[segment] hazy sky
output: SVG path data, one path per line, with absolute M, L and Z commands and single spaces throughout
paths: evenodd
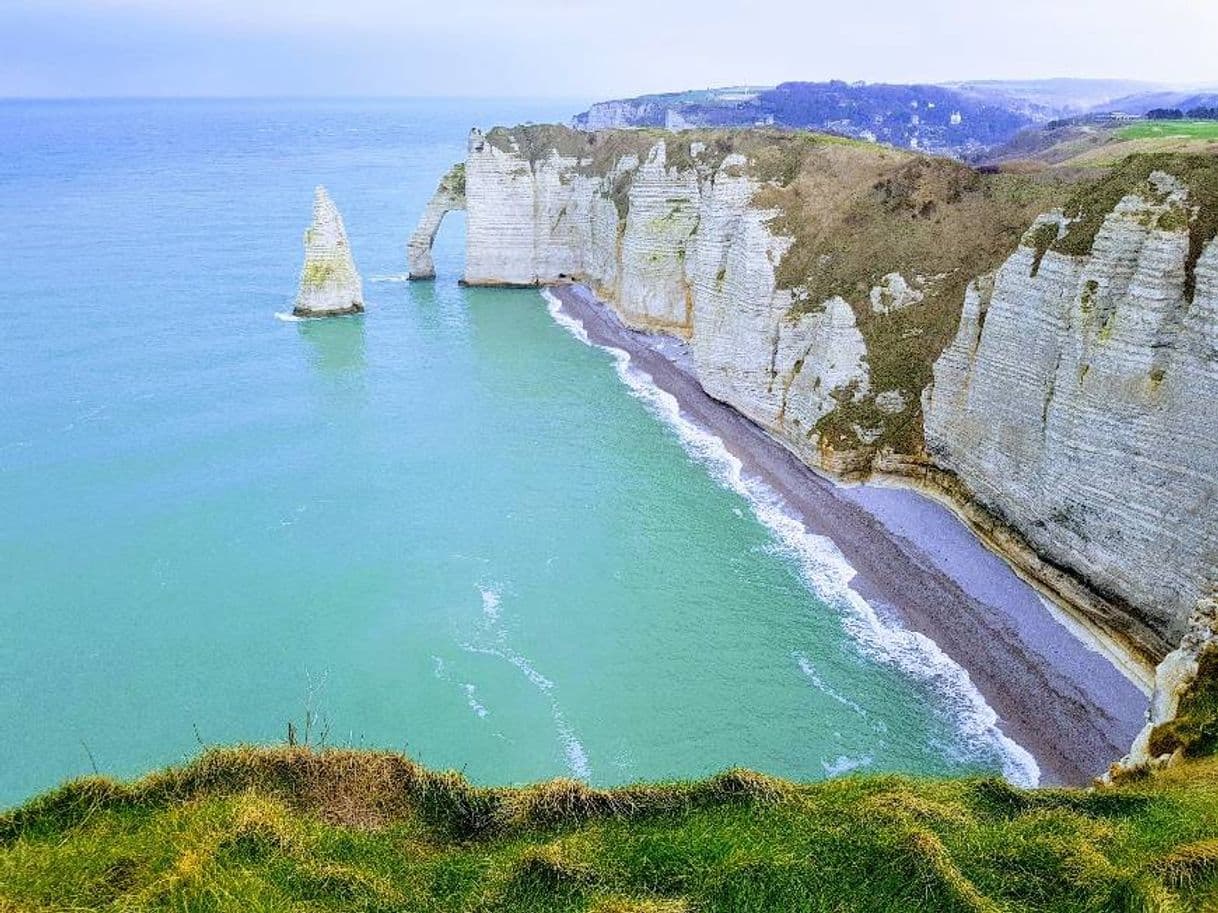
M 730 84 L 769 84 L 792 79 L 907 81 L 1055 76 L 1121 77 L 1181 83 L 1218 83 L 1218 0 L 818 0 L 429 0 L 0 0 L 0 96 L 121 95 L 540 95 L 594 98 Z

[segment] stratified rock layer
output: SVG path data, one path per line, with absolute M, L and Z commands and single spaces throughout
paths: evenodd
M 340 214 L 323 186 L 315 189 L 313 220 L 304 237 L 305 259 L 300 278 L 300 286 L 293 313 L 298 316 L 333 316 L 358 313 L 363 310 L 362 281 L 356 269 Z
M 967 297 L 958 336 L 934 367 L 934 382 L 924 395 L 926 444 L 934 461 L 956 475 L 973 498 L 1021 534 L 1048 561 L 1071 571 L 1120 608 L 1102 621 L 1120 629 L 1152 655 L 1161 655 L 1182 638 L 1192 606 L 1215 585 L 1218 563 L 1218 245 L 1211 241 L 1197 264 L 1195 295 L 1188 301 L 1186 281 L 1191 206 L 1183 189 L 1168 175 L 1154 174 L 1143 190 L 1126 196 L 1104 220 L 1088 256 L 1072 256 L 1036 247 L 1037 227 L 1061 220 L 1060 215 L 1046 216 L 998 271 L 989 294 L 975 287 Z

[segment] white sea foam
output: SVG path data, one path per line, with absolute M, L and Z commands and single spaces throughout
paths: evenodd
M 555 705 L 553 715 L 563 746 L 565 755 L 569 769 L 579 778 L 586 780 L 591 777 L 591 771 L 585 748 L 572 729 Z
M 538 672 L 526 658 L 507 648 L 484 647 L 463 642 L 462 649 L 472 653 L 498 657 L 510 663 L 522 672 L 526 678 L 548 698 L 555 727 L 569 768 L 575 776 L 585 780 L 591 778 L 591 770 L 585 748 L 572 727 L 568 722 L 553 692 L 554 682 Z
M 372 276 L 367 281 L 374 283 L 401 283 L 409 280 L 409 273 L 405 274 L 385 275 Z
M 474 684 L 470 683 L 463 683 L 462 687 L 466 693 L 468 705 L 478 717 L 486 717 L 488 712 L 484 705 L 479 702 L 476 696 L 476 688 Z
M 485 617 L 492 622 L 498 620 L 500 613 L 501 594 L 499 590 L 493 587 L 484 587 L 480 585 L 478 587 L 481 597 L 482 603 L 482 610 Z
M 525 677 L 538 689 L 548 694 L 554 688 L 554 683 L 536 670 L 526 658 L 507 648 L 486 647 L 468 643 L 461 643 L 461 648 L 471 653 L 496 657 L 505 660 L 520 670 Z
M 284 322 L 299 322 L 305 320 L 307 318 L 296 315 L 291 312 L 275 312 L 274 316 L 277 319 Z
M 830 762 L 822 761 L 822 767 L 828 777 L 836 777 L 871 764 L 873 760 L 871 756 L 863 756 L 859 758 L 852 758 L 842 755 Z
M 815 667 L 807 657 L 800 652 L 796 651 L 793 656 L 802 672 L 818 690 L 852 710 L 864 718 L 869 716 L 866 710 L 857 703 L 841 694 L 826 683 L 820 676 Z
M 548 290 L 541 291 L 553 319 L 583 342 L 609 352 L 615 360 L 617 372 L 630 391 L 676 432 L 689 455 L 704 465 L 716 481 L 746 499 L 758 519 L 771 531 L 780 550 L 796 562 L 807 585 L 821 599 L 839 611 L 845 629 L 868 655 L 894 665 L 938 695 L 940 708 L 955 722 L 959 752 L 964 758 L 1000 754 L 1005 779 L 1020 786 L 1034 786 L 1039 782 L 1040 770 L 1032 754 L 1002 732 L 996 714 L 973 685 L 967 671 L 945 654 L 933 640 L 919 633 L 883 622 L 870 604 L 848 585 L 856 573 L 831 539 L 809 533 L 800 521 L 789 514 L 779 495 L 758 479 L 744 478 L 742 462 L 728 451 L 722 440 L 682 416 L 677 399 L 657 386 L 647 373 L 631 367 L 629 353 L 615 347 L 592 344 L 581 322 L 562 311 L 561 302 Z
M 543 289 L 541 293 L 547 304 L 547 308 L 553 320 L 581 341 L 588 345 L 593 345 L 582 323 L 563 311 L 559 300 L 549 289 Z
M 433 655 L 433 666 L 435 677 L 447 683 L 459 684 L 467 699 L 468 706 L 479 718 L 485 718 L 488 714 L 488 709 L 476 698 L 476 686 L 471 683 L 457 683 L 447 671 L 447 667 L 442 658 Z

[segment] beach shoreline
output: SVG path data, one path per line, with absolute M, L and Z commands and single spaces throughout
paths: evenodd
M 913 488 L 887 485 L 842 485 L 808 467 L 754 422 L 706 394 L 697 380 L 682 342 L 625 327 L 613 310 L 582 285 L 568 284 L 549 287 L 564 314 L 581 324 L 591 343 L 626 351 L 634 368 L 649 375 L 653 384 L 675 398 L 682 416 L 720 439 L 748 476 L 759 480 L 783 500 L 785 508 L 813 534 L 825 536 L 835 544 L 856 573 L 849 586 L 869 604 L 931 640 L 968 673 L 974 687 L 997 714 L 1002 732 L 1034 756 L 1044 785 L 1085 785 L 1123 755 L 1144 723 L 1147 698 L 1131 667 L 1122 669 L 1110 649 L 1098 650 L 1087 632 L 1065 624 L 1033 587 L 974 535 L 951 507 Z

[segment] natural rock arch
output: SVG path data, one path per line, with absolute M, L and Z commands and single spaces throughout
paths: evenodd
M 409 239 L 407 251 L 409 276 L 412 280 L 435 278 L 434 262 L 431 253 L 434 239 L 447 212 L 466 209 L 465 188 L 465 163 L 458 163 L 442 178 L 435 192 L 426 207 L 415 230 Z

